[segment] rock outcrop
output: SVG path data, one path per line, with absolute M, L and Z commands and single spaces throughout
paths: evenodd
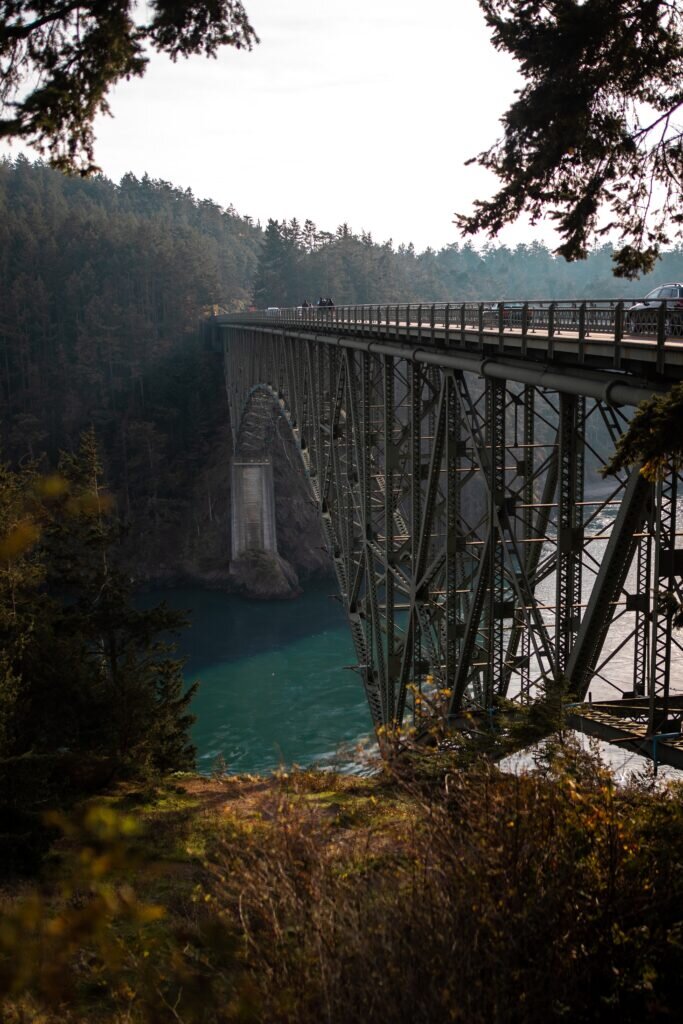
M 230 564 L 230 579 L 233 589 L 247 597 L 259 600 L 291 599 L 301 595 L 301 590 L 296 572 L 290 564 L 279 555 L 255 550 L 245 551 L 244 553 Z

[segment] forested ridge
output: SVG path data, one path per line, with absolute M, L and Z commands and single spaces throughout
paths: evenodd
M 162 182 L 125 176 L 118 186 L 102 178 L 88 181 L 64 176 L 20 158 L 14 164 L 0 163 L 0 336 L 2 340 L 1 379 L 6 440 L 12 450 L 53 451 L 76 438 L 86 417 L 106 434 L 118 423 L 117 445 L 124 483 L 128 448 L 156 429 L 165 430 L 171 443 L 180 427 L 180 410 L 192 388 L 177 388 L 178 378 L 160 370 L 182 370 L 195 342 L 197 318 L 209 303 L 239 304 L 248 301 L 261 234 L 246 220 Z M 175 409 L 174 423 L 159 424 L 160 414 Z
M 611 273 L 611 248 L 606 245 L 575 265 L 557 259 L 541 244 L 476 248 L 468 243 L 418 253 L 411 244 L 378 243 L 344 223 L 331 233 L 309 221 L 269 220 L 264 230 L 251 219 L 164 182 L 127 175 L 117 184 L 102 177 L 87 180 L 62 175 L 44 165 L 21 158 L 0 163 L 0 450 L 10 462 L 47 455 L 45 466 L 54 466 L 60 449 L 74 450 L 83 429 L 95 427 L 104 457 L 105 473 L 128 533 L 127 561 L 141 578 L 208 577 L 227 556 L 229 435 L 219 359 L 202 349 L 197 330 L 199 318 L 211 310 L 294 304 L 330 295 L 337 303 L 511 298 L 598 297 L 642 294 L 659 281 L 683 278 L 683 248 L 666 253 L 655 274 L 636 283 L 615 279 Z
M 391 240 L 378 244 L 368 232 L 355 233 L 346 223 L 339 226 L 334 233 L 319 230 L 312 222 L 268 220 L 254 286 L 254 303 L 260 308 L 270 305 L 290 306 L 330 295 L 337 304 L 463 300 L 607 298 L 640 297 L 658 283 L 683 278 L 683 246 L 666 251 L 654 272 L 633 283 L 612 276 L 612 247 L 606 244 L 592 252 L 586 260 L 570 264 L 554 257 L 547 247 L 537 242 L 510 247 L 487 245 L 480 250 L 468 242 L 417 252 L 412 243 L 394 246 Z
M 150 541 L 148 560 L 153 564 L 164 560 L 168 528 L 184 530 L 187 517 L 192 519 L 193 487 L 197 474 L 226 431 L 221 379 L 214 360 L 202 353 L 197 334 L 198 317 L 212 303 L 236 306 L 249 300 L 261 234 L 248 220 L 162 182 L 125 176 L 118 186 L 103 178 L 85 181 L 21 159 L 0 164 L 0 393 L 2 404 L 2 450 L 13 461 L 46 453 L 53 466 L 60 448 L 73 449 L 83 428 L 94 425 L 105 456 L 106 474 L 116 496 L 120 514 L 131 527 L 129 546 L 134 554 Z M 212 494 L 205 494 L 201 509 L 212 506 Z M 188 529 L 195 537 L 200 531 L 192 523 Z

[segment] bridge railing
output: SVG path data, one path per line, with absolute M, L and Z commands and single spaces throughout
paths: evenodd
M 673 339 L 683 338 L 683 305 L 662 300 L 645 304 L 641 301 L 625 299 L 596 299 L 592 300 L 540 300 L 492 302 L 404 303 L 365 304 L 324 307 L 319 306 L 282 308 L 277 307 L 228 315 L 236 320 L 277 322 L 287 326 L 315 327 L 324 323 L 341 329 L 349 328 L 378 331 L 382 328 L 403 327 L 426 331 L 432 328 L 455 331 L 462 329 L 490 331 L 510 330 L 549 334 L 610 335 L 619 339 L 628 336 Z
M 520 349 L 523 355 L 532 344 L 537 350 L 540 341 L 551 356 L 556 343 L 577 350 L 580 359 L 589 342 L 602 361 L 605 357 L 618 370 L 624 355 L 637 344 L 649 363 L 656 363 L 657 372 L 662 373 L 671 354 L 683 363 L 683 303 L 664 300 L 592 299 L 588 300 L 535 300 L 483 302 L 392 303 L 278 308 L 230 314 L 220 321 L 273 325 L 307 331 L 320 331 L 376 337 L 416 339 L 422 344 L 463 344 L 471 351 L 487 351 L 492 344 Z

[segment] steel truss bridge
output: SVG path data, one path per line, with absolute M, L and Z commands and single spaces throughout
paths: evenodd
M 678 474 L 650 485 L 638 470 L 605 479 L 598 474 L 640 400 L 683 379 L 683 340 L 664 303 L 633 335 L 626 302 L 595 301 L 503 304 L 467 303 L 280 309 L 211 317 L 204 326 L 223 353 L 233 439 L 268 408 L 288 422 L 322 520 L 374 725 L 392 728 L 435 709 L 456 723 L 492 713 L 503 701 L 530 702 L 557 680 L 567 681 L 584 728 L 683 767 L 683 646 L 672 625 L 674 609 L 683 598 L 683 491 Z

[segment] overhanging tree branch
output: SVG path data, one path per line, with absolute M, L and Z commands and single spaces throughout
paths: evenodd
M 673 118 L 683 105 L 683 33 L 681 0 L 495 0 L 479 0 L 496 47 L 517 57 L 525 84 L 503 118 L 503 138 L 473 161 L 497 174 L 502 186 L 492 199 L 476 201 L 473 214 L 456 216 L 456 223 L 468 234 L 484 231 L 493 237 L 522 213 L 529 214 L 533 224 L 546 215 L 555 221 L 562 240 L 557 252 L 569 260 L 585 258 L 591 242 L 605 232 L 598 219 L 603 215 L 620 231 L 620 244 L 614 256 L 616 274 L 630 278 L 652 269 L 662 247 L 680 234 L 680 196 L 681 133 Z M 663 125 L 662 137 L 653 142 L 650 135 Z
M 99 113 L 108 111 L 107 96 L 115 82 L 144 74 L 148 61 L 145 46 L 170 56 L 172 60 L 197 54 L 214 57 L 223 46 L 250 49 L 259 41 L 240 0 L 190 0 L 186 4 L 171 0 L 150 0 L 148 20 L 142 22 L 136 0 L 116 0 L 105 4 L 98 0 L 84 0 L 74 3 L 57 3 L 52 0 L 0 0 L 0 138 L 21 138 L 49 157 L 55 167 L 84 174 L 95 171 L 93 122 Z

